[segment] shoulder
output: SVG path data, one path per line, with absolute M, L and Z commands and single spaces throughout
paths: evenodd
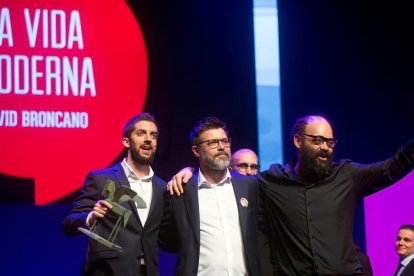
M 348 172 L 348 173 L 357 172 L 366 169 L 370 169 L 368 168 L 372 167 L 372 164 L 364 164 L 352 161 L 351 159 L 343 159 L 338 162 L 335 162 L 334 165 L 334 170 L 344 170 Z
M 406 267 L 406 269 L 411 269 L 408 271 L 414 272 L 414 258 L 412 259 L 411 260 Z
M 104 175 L 113 174 L 113 173 L 123 169 L 120 163 L 114 166 L 100 169 L 94 170 L 89 172 L 89 175 L 96 175 L 94 176 L 100 175 Z
M 258 174 L 259 179 L 262 178 L 262 179 L 277 178 L 285 175 L 289 173 L 291 169 L 289 168 L 291 167 L 289 163 L 283 166 L 283 165 L 276 163 L 272 164 L 271 164 L 268 169 L 263 171 Z
M 231 172 L 231 181 L 236 183 L 238 182 L 242 182 L 248 185 L 257 185 L 257 177 L 255 176 L 248 176 L 239 174 L 235 172 Z
M 153 178 L 152 179 L 155 184 L 161 186 L 166 187 L 167 185 L 166 181 L 165 181 L 159 177 L 154 174 Z
M 107 181 L 110 179 L 116 182 L 117 182 L 120 176 L 121 178 L 126 177 L 124 172 L 122 166 L 118 164 L 112 167 L 90 171 L 87 175 L 85 179 L 84 185 L 88 186 L 90 185 L 94 185 L 94 183 L 97 185 L 106 185 Z

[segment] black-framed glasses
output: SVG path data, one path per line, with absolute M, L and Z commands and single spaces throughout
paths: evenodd
M 231 138 L 225 138 L 221 139 L 211 139 L 200 142 L 198 145 L 200 145 L 204 143 L 208 143 L 206 144 L 211 148 L 209 149 L 214 149 L 218 147 L 220 142 L 225 148 L 226 148 L 230 147 L 231 143 Z
M 233 165 L 237 167 L 241 170 L 244 171 L 248 169 L 249 167 L 252 171 L 256 171 L 261 167 L 257 164 L 253 164 L 241 163 L 237 163 L 239 164 L 235 164 Z
M 327 138 L 323 136 L 318 136 L 306 134 L 303 134 L 303 135 L 311 138 L 313 143 L 318 146 L 320 146 L 326 143 L 328 148 L 332 148 L 336 145 L 337 141 L 332 138 Z

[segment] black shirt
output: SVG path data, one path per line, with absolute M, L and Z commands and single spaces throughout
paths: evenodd
M 323 180 L 314 183 L 306 184 L 297 180 L 294 170 L 295 160 L 283 166 L 275 164 L 259 175 L 260 194 L 264 215 L 261 221 L 262 225 L 266 225 L 270 240 L 271 259 L 274 269 L 274 275 L 362 275 L 362 268 L 355 247 L 352 235 L 355 209 L 358 198 L 382 189 L 396 182 L 411 171 L 414 166 L 414 139 L 397 152 L 395 156 L 385 161 L 368 165 L 356 163 L 349 160 L 343 160 L 339 163 L 335 163 L 330 175 Z

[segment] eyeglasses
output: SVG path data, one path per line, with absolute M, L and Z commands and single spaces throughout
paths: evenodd
M 260 167 L 259 165 L 255 164 L 250 164 L 250 165 L 246 163 L 241 163 L 237 164 L 234 164 L 234 166 L 237 166 L 240 170 L 244 171 L 248 169 L 249 168 L 253 171 L 257 171 Z
M 222 146 L 226 148 L 230 147 L 231 143 L 231 138 L 224 138 L 222 139 L 212 139 L 206 140 L 202 142 L 201 142 L 197 145 L 200 145 L 204 143 L 208 143 L 206 144 L 211 148 L 209 149 L 214 149 L 218 147 L 220 142 L 221 142 Z
M 302 134 L 305 136 L 312 138 L 312 141 L 315 145 L 320 146 L 324 144 L 326 142 L 328 148 L 332 148 L 336 145 L 337 141 L 332 138 L 326 138 L 322 136 L 318 136 L 306 134 Z

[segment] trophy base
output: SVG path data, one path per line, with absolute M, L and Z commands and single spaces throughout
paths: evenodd
M 80 227 L 77 228 L 77 229 L 84 234 L 97 241 L 109 248 L 114 249 L 120 252 L 124 251 L 123 250 L 122 247 L 119 246 L 109 241 L 94 233 L 84 228 Z

